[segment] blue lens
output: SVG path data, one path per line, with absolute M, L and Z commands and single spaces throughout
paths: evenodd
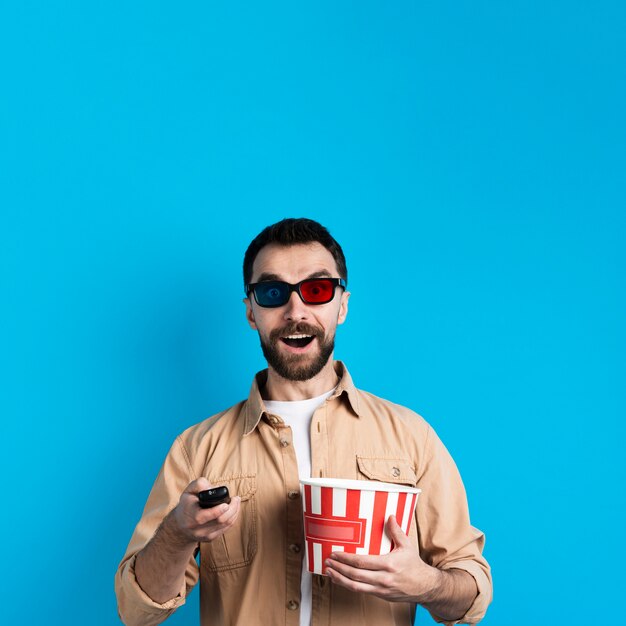
M 257 284 L 255 288 L 255 297 L 260 305 L 269 307 L 283 305 L 288 299 L 290 294 L 288 285 L 280 282 L 267 282 L 265 283 Z

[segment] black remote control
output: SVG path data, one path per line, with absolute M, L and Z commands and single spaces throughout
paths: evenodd
M 228 488 L 225 486 L 218 487 L 203 491 L 198 493 L 199 505 L 202 508 L 211 508 L 222 503 L 230 503 L 230 498 Z

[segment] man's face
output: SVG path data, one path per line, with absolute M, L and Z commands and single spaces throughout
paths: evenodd
M 328 304 L 314 305 L 304 303 L 297 292 L 292 292 L 287 303 L 277 308 L 263 308 L 256 303 L 252 293 L 245 301 L 247 318 L 251 327 L 259 332 L 262 349 L 269 366 L 285 379 L 297 381 L 309 380 L 320 372 L 333 354 L 336 325 L 344 322 L 347 314 L 349 293 L 340 288 L 335 288 L 334 298 Z M 324 246 L 316 242 L 308 244 L 299 244 L 287 247 L 270 244 L 261 249 L 253 263 L 252 283 L 274 280 L 278 280 L 293 284 L 308 278 L 327 277 L 338 278 L 339 274 L 333 256 Z

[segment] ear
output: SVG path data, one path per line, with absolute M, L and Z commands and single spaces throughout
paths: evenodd
M 343 324 L 347 316 L 348 310 L 348 301 L 350 296 L 350 292 L 344 291 L 341 297 L 341 302 L 339 311 L 337 324 Z
M 254 317 L 254 313 L 252 309 L 252 305 L 249 298 L 244 298 L 243 301 L 246 307 L 246 318 L 251 328 L 258 331 Z

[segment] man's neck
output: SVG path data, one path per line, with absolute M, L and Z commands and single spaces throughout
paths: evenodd
M 339 378 L 335 371 L 332 355 L 325 366 L 315 377 L 305 381 L 294 381 L 286 379 L 278 375 L 272 367 L 268 367 L 268 375 L 266 384 L 261 391 L 263 399 L 277 401 L 296 401 L 310 399 L 321 395 L 337 386 Z

